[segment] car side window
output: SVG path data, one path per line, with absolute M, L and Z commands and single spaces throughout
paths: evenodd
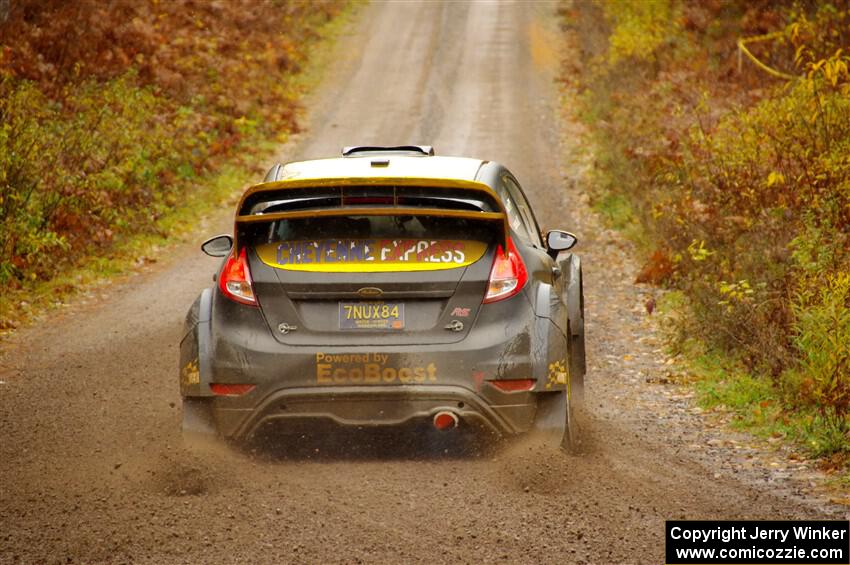
M 510 228 L 523 240 L 528 243 L 532 242 L 525 221 L 522 216 L 518 205 L 510 193 L 505 185 L 505 177 L 503 177 L 500 186 L 499 195 L 502 199 L 505 207 Z
M 528 242 L 539 247 L 543 247 L 540 231 L 529 205 L 516 181 L 511 177 L 506 175 L 501 178 L 509 194 L 525 227 L 525 232 L 528 237 Z

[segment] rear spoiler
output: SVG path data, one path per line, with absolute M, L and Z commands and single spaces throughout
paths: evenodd
M 238 239 L 240 226 L 289 219 L 348 216 L 352 215 L 371 216 L 430 216 L 459 218 L 491 223 L 495 225 L 502 248 L 507 249 L 509 226 L 506 211 L 500 197 L 488 186 L 482 182 L 453 179 L 388 178 L 362 178 L 296 179 L 262 183 L 251 187 L 242 195 L 237 208 L 234 233 Z M 407 195 L 421 193 L 422 189 L 433 189 L 436 193 L 467 194 L 470 202 L 485 202 L 491 211 L 459 209 L 451 206 L 423 206 L 404 204 Z M 314 188 L 318 194 L 332 188 L 339 190 L 340 197 L 337 205 L 309 206 L 291 210 L 276 211 L 263 207 L 263 202 L 280 201 L 285 203 L 288 196 L 294 196 L 291 191 L 298 190 L 299 194 L 309 193 Z M 346 205 L 345 189 L 386 189 L 386 202 L 376 206 Z M 440 205 L 440 198 L 430 199 Z

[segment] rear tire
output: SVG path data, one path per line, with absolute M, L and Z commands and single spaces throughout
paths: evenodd
M 580 445 L 580 420 L 579 416 L 584 397 L 584 339 L 583 332 L 577 336 L 573 336 L 569 320 L 567 324 L 569 366 L 568 385 L 562 394 L 565 405 L 563 409 L 563 430 L 560 447 L 569 453 L 576 453 Z

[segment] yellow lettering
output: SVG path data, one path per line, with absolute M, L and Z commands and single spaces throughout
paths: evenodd
M 316 368 L 317 370 L 317 382 L 320 384 L 332 384 L 331 373 L 330 368 L 331 370 L 332 365 L 328 364 L 317 364 Z
M 316 379 L 318 384 L 327 385 L 336 384 L 340 385 L 349 384 L 377 384 L 382 382 L 388 384 L 398 382 L 403 384 L 433 382 L 437 381 L 437 368 L 434 363 L 430 363 L 426 366 L 402 367 L 385 367 L 390 355 L 377 353 L 328 355 L 323 353 L 316 353 Z M 328 361 L 323 364 L 318 361 Z
M 426 373 L 424 368 L 420 367 L 416 367 L 414 370 L 414 379 L 415 381 L 420 383 L 425 381 L 426 377 Z
M 396 370 L 393 368 L 384 368 L 382 374 L 384 382 L 389 383 L 393 382 L 397 376 Z
M 381 377 L 380 368 L 379 364 L 369 363 L 364 366 L 364 382 L 369 383 L 375 383 L 379 382 Z

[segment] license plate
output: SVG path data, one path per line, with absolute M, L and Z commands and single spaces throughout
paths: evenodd
M 339 302 L 339 327 L 343 330 L 399 330 L 404 329 L 404 303 L 398 302 L 368 301 L 359 301 L 355 302 Z

